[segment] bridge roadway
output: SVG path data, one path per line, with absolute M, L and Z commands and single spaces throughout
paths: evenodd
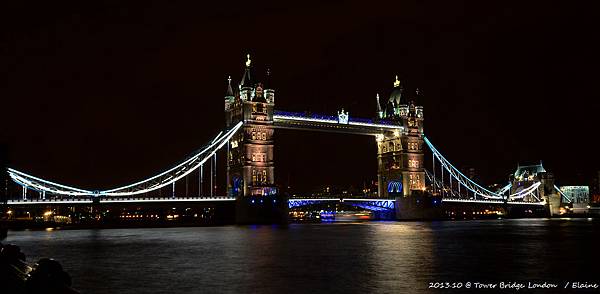
M 215 196 L 211 197 L 100 197 L 96 202 L 103 203 L 155 203 L 198 202 L 219 202 L 236 201 L 235 197 L 225 196 Z M 328 198 L 289 198 L 290 207 L 294 207 L 311 204 L 326 202 L 355 202 L 370 203 L 379 207 L 393 208 L 395 201 L 394 199 L 360 198 L 332 197 Z M 25 200 L 21 199 L 15 200 L 8 200 L 6 204 L 11 205 L 60 204 L 90 204 L 94 203 L 95 198 L 67 198 L 63 199 L 37 199 Z M 538 205 L 542 206 L 546 204 L 545 202 L 520 202 L 516 201 L 506 202 L 499 200 L 484 200 L 462 199 L 457 199 L 445 198 L 441 202 L 454 203 L 463 203 L 498 204 L 533 205 Z
M 215 196 L 211 197 L 99 197 L 97 201 L 100 203 L 166 203 L 189 202 L 218 202 L 235 201 L 235 197 L 223 196 Z M 22 200 L 23 199 L 15 200 L 8 200 L 6 204 L 11 205 L 56 204 L 90 204 L 94 203 L 94 198 L 67 198 L 63 199 L 44 199 Z

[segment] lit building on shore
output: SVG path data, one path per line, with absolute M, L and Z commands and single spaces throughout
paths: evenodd
M 590 203 L 590 199 L 589 186 L 560 186 L 560 190 L 570 199 L 573 206 L 572 208 L 574 213 L 580 213 L 587 212 Z

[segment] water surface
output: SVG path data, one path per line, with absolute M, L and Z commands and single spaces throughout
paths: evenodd
M 11 231 L 6 241 L 19 245 L 26 254 L 28 261 L 33 262 L 42 257 L 51 257 L 60 261 L 73 279 L 74 287 L 84 293 L 313 293 L 319 292 L 350 293 L 443 293 L 443 291 L 427 289 L 430 282 L 503 281 L 551 281 L 558 282 L 571 280 L 600 282 L 597 274 L 600 261 L 598 232 L 600 228 L 600 222 L 585 219 L 575 220 L 522 219 L 510 220 L 416 222 L 384 222 L 293 224 L 286 228 L 275 226 L 243 226 L 37 231 Z

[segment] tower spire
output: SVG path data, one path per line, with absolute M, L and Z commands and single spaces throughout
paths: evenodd
M 233 90 L 231 84 L 231 80 L 232 82 L 231 76 L 228 76 L 227 81 L 228 79 L 228 84 L 226 93 L 226 97 L 234 96 Z
M 396 75 L 395 78 L 394 87 L 399 87 L 401 83 L 400 82 L 398 78 L 398 75 Z
M 250 67 L 251 63 L 250 54 L 247 54 L 247 59 L 245 63 L 246 65 L 246 67 Z
M 271 69 L 268 67 L 267 67 L 265 76 L 263 85 L 265 89 L 271 89 L 273 88 L 271 84 Z
M 380 103 L 379 95 L 377 92 L 376 96 L 377 110 L 377 111 L 378 118 L 383 118 L 383 113 Z
M 414 99 L 412 99 L 414 104 L 419 105 L 422 103 L 422 96 L 421 98 L 422 91 L 418 88 L 417 87 L 415 91 L 415 95 Z
M 240 85 L 241 87 L 248 86 L 252 87 L 251 82 L 251 76 L 250 72 L 251 64 L 250 54 L 247 54 L 247 59 L 245 63 L 246 66 L 244 74 L 240 83 Z

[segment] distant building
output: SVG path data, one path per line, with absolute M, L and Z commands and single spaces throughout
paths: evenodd
M 594 177 L 590 187 L 590 193 L 593 194 L 600 194 L 600 171 L 598 171 L 596 175 Z
M 586 209 L 590 202 L 589 186 L 561 186 L 560 188 L 563 193 L 570 199 L 573 204 L 573 210 L 582 209 Z
M 600 172 L 599 170 L 595 176 L 594 176 L 590 186 L 590 204 L 600 204 Z
M 477 181 L 478 179 L 478 177 L 476 169 L 473 167 L 471 167 L 467 169 L 467 176 L 472 180 Z

